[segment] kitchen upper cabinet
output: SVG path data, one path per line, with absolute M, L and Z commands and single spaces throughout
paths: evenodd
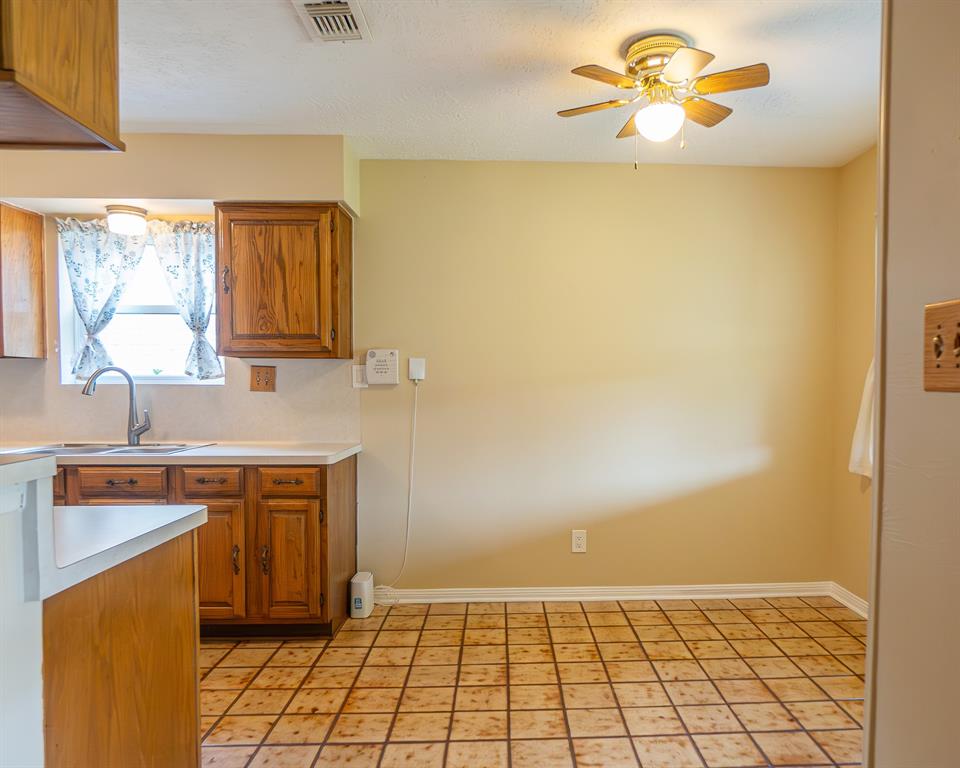
M 118 0 L 1 0 L 0 5 L 0 146 L 7 148 L 44 148 L 124 150 L 124 144 L 119 140 L 118 29 Z
M 322 358 L 351 358 L 352 297 L 351 293 L 352 219 L 338 204 L 292 203 L 217 203 L 218 353 L 233 357 Z
M 277 619 L 321 617 L 321 572 L 319 558 L 321 550 L 319 534 L 321 522 L 321 501 L 309 499 L 261 501 L 259 505 L 260 549 L 258 554 L 263 582 L 264 612 L 267 617 Z
M 244 561 L 244 506 L 242 501 L 230 502 L 202 500 L 207 505 L 208 520 L 198 531 L 199 611 L 201 620 L 243 618 L 245 614 L 245 597 L 243 565 Z
M 41 215 L 0 202 L 0 357 L 42 358 L 46 356 L 45 343 L 45 312 L 43 262 L 43 219 Z

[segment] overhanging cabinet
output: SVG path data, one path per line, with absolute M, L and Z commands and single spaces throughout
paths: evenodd
M 348 358 L 352 356 L 351 260 L 352 256 L 352 221 L 346 210 L 336 203 L 230 203 L 216 203 L 217 249 L 218 353 L 236 357 Z

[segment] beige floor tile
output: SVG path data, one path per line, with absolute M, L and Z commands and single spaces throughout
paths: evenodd
M 483 628 L 471 627 L 468 619 L 468 628 L 464 631 L 463 645 L 505 645 L 507 640 L 506 630 L 502 628 L 493 628 L 489 627 Z M 490 623 L 505 624 L 505 617 L 496 617 L 495 621 L 492 617 L 477 617 L 484 620 L 482 623 Z
M 219 666 L 224 667 L 244 667 L 261 666 L 267 663 L 270 658 L 274 653 L 275 649 L 271 648 L 238 648 L 231 651 L 219 662 Z
M 844 730 L 812 732 L 812 736 L 834 761 L 838 763 L 854 763 L 859 764 L 862 760 L 863 731 L 857 730 Z
M 725 705 L 699 705 L 693 706 L 678 707 L 677 711 L 690 733 L 721 733 L 736 732 L 744 730 L 729 707 Z
M 303 688 L 348 688 L 353 686 L 361 667 L 332 667 L 330 668 L 316 668 L 310 671 L 303 684 Z
M 692 609 L 684 609 L 680 610 L 674 609 L 665 609 L 666 614 L 671 623 L 675 625 L 688 624 L 705 624 L 710 623 L 705 614 L 694 608 Z
M 396 711 L 403 688 L 355 688 L 348 695 L 343 706 L 343 711 L 351 713 L 388 713 Z
M 785 707 L 778 703 L 745 703 L 743 704 L 732 704 L 731 708 L 746 729 L 751 732 L 760 731 L 773 731 L 797 729 L 799 724 Z
M 582 613 L 582 607 L 579 601 L 544 601 L 544 611 L 549 614 L 564 613 Z
M 648 659 L 655 660 L 693 659 L 693 655 L 684 642 L 668 642 L 644 642 L 642 645 Z
M 349 691 L 347 688 L 313 689 L 304 688 L 296 692 L 286 709 L 287 714 L 307 714 L 338 713 Z
M 411 647 L 375 647 L 370 650 L 364 665 L 375 666 L 403 666 L 411 664 L 414 656 L 415 648 Z
M 665 613 L 655 610 L 649 611 L 631 611 L 626 614 L 631 625 L 636 626 L 670 625 L 670 622 Z
M 447 612 L 443 608 L 453 609 L 449 612 L 465 613 L 465 605 L 461 604 L 434 605 L 424 604 L 401 604 L 390 607 L 390 615 L 421 615 L 430 612 L 435 612 L 440 613 Z
M 599 662 L 568 663 L 563 662 L 557 664 L 557 669 L 561 682 L 565 684 L 582 683 L 598 683 L 607 681 L 607 674 L 604 664 Z
M 576 710 L 567 710 L 566 714 L 571 736 L 575 738 L 588 737 L 623 736 L 627 735 L 625 724 L 619 709 L 580 709 Z
M 511 742 L 510 747 L 513 768 L 573 768 L 573 761 L 568 741 L 564 740 L 528 740 Z
M 750 766 L 765 766 L 767 762 L 748 734 L 716 734 L 714 735 L 694 735 L 694 740 L 704 759 L 708 768 L 746 768 Z
M 257 748 L 252 746 L 248 747 L 212 747 L 204 746 L 201 750 L 201 768 L 246 768 L 248 762 Z
M 618 706 L 610 684 L 603 683 L 595 684 L 564 684 L 562 688 L 564 706 L 568 709 L 599 708 Z
M 374 642 L 374 648 L 385 647 L 396 647 L 417 646 L 421 633 L 417 630 L 391 630 L 393 631 L 382 630 L 378 635 Z
M 320 648 L 300 647 L 282 647 L 275 652 L 268 662 L 269 666 L 311 666 L 318 658 L 321 652 Z
M 744 658 L 783 657 L 783 652 L 771 641 L 767 639 L 734 640 L 732 639 L 728 641 L 733 648 Z
M 219 719 L 219 715 L 211 715 L 203 716 L 200 717 L 200 727 L 199 732 L 202 739 Z
M 423 622 L 421 627 L 416 627 L 426 630 L 439 630 L 462 629 L 465 627 L 465 616 L 432 615 L 425 617 L 417 617 L 419 621 Z M 397 629 L 406 628 L 404 629 L 416 628 L 410 626 L 402 627 L 397 625 Z M 415 617 L 401 617 L 405 620 L 410 620 Z
M 357 677 L 354 687 L 402 687 L 410 669 L 409 667 L 390 667 L 364 666 Z
M 505 609 L 507 614 L 519 614 L 540 613 L 544 612 L 543 603 L 539 601 L 514 601 L 505 603 Z
M 649 661 L 643 661 L 639 662 L 605 662 L 604 665 L 610 680 L 614 682 L 641 682 L 656 681 L 658 678 L 653 666 Z
M 851 719 L 847 713 L 835 702 L 805 702 L 787 703 L 786 707 L 800 723 L 802 727 L 808 730 L 816 730 L 850 728 L 856 728 L 858 723 Z
M 405 689 L 399 707 L 399 712 L 440 712 L 453 710 L 455 687 L 450 687 L 409 687 Z
M 443 768 L 446 745 L 442 743 L 418 744 L 403 744 L 391 743 L 385 747 L 379 768 Z
M 664 687 L 670 699 L 674 705 L 697 705 L 722 704 L 723 700 L 714 684 L 709 681 L 671 681 L 664 683 Z
M 647 659 L 647 655 L 643 647 L 639 641 L 633 641 L 624 643 L 609 643 L 605 642 L 597 643 L 601 658 L 606 662 L 621 661 L 638 661 Z M 670 643 L 656 643 L 656 645 L 673 645 Z M 676 645 L 682 645 L 680 642 Z
M 506 663 L 507 659 L 506 645 L 474 645 L 472 646 L 463 646 L 460 663 L 468 665 L 481 664 L 501 664 Z
M 545 613 L 531 614 L 517 614 L 507 613 L 507 624 L 508 628 L 519 627 L 547 627 L 547 621 Z
M 230 708 L 229 713 L 235 715 L 273 714 L 277 715 L 282 712 L 294 693 L 292 690 L 277 689 L 265 690 L 249 689 L 240 695 Z
M 850 670 L 834 657 L 829 655 L 825 656 L 804 656 L 796 657 L 792 659 L 796 665 L 802 669 L 804 673 L 810 676 L 845 676 L 850 674 Z
M 319 750 L 319 745 L 307 745 L 305 746 L 262 746 L 251 763 L 248 768 L 310 768 Z
M 864 719 L 864 702 L 860 700 L 841 700 L 836 702 L 846 713 L 859 724 L 862 726 Z
M 236 699 L 241 692 L 237 690 L 221 690 L 214 689 L 210 690 L 201 690 L 200 695 L 200 711 L 202 715 L 219 715 L 225 713 L 229 707 Z
M 235 690 L 245 688 L 260 671 L 259 667 L 233 668 L 219 667 L 211 670 L 200 683 L 201 690 Z
M 714 680 L 731 679 L 752 679 L 756 677 L 755 673 L 743 660 L 737 659 L 701 659 L 700 663 L 703 668 L 709 677 Z
M 815 640 L 809 638 L 805 639 L 801 638 L 785 639 L 778 639 L 773 642 L 788 656 L 792 657 L 809 656 L 819 656 L 827 654 L 824 647 Z
M 498 615 L 481 614 L 483 615 L 474 614 L 466 616 L 465 627 L 469 629 L 488 629 L 486 630 L 496 629 L 503 630 L 506 626 L 506 616 L 502 613 Z
M 250 684 L 250 688 L 257 689 L 297 689 L 308 673 L 308 667 L 264 667 Z
M 457 681 L 458 667 L 451 665 L 442 666 L 412 666 L 407 680 L 406 687 L 442 687 L 455 685 Z
M 326 652 L 338 648 L 366 648 L 371 646 L 378 635 L 376 631 L 342 631 L 330 643 Z
M 618 682 L 613 684 L 614 693 L 621 707 L 669 706 L 670 700 L 662 684 L 654 682 L 632 682 L 622 683 Z
M 319 744 L 324 740 L 335 717 L 333 714 L 317 714 L 313 715 L 284 715 L 279 718 L 267 738 L 265 743 L 280 744 Z
M 814 678 L 815 682 L 829 694 L 835 700 L 863 699 L 864 695 L 864 683 L 859 677 L 853 676 L 845 676 L 843 677 L 818 677 Z
M 507 667 L 503 664 L 487 664 L 483 665 L 464 665 L 460 667 L 458 685 L 477 686 L 504 685 L 507 681 Z
M 803 671 L 787 658 L 749 658 L 745 659 L 746 662 L 755 673 L 762 679 L 773 679 L 782 678 L 803 677 Z
M 654 625 L 649 626 L 637 626 L 634 631 L 638 639 L 645 642 L 662 641 L 680 641 L 682 637 L 677 630 L 670 626 Z M 698 637 L 692 639 L 708 639 Z
M 765 684 L 762 680 L 717 680 L 716 685 L 726 702 L 730 704 L 737 703 L 760 703 L 776 701 L 776 697 Z
M 448 736 L 451 717 L 449 712 L 442 713 L 430 712 L 405 712 L 398 713 L 389 736 L 389 741 L 444 741 Z
M 266 715 L 234 716 L 228 715 L 221 718 L 219 722 L 207 736 L 203 744 L 208 745 L 255 745 L 261 743 L 277 717 Z
M 557 670 L 554 664 L 539 663 L 535 664 L 513 664 L 509 665 L 509 679 L 511 684 L 541 684 L 554 683 L 558 682 Z
M 508 713 L 503 711 L 458 711 L 453 714 L 450 731 L 450 739 L 456 741 L 469 740 L 505 739 L 508 735 Z
M 724 610 L 704 610 L 703 612 L 712 623 L 717 624 L 743 623 L 747 621 L 747 616 L 742 612 L 733 608 Z
M 638 638 L 634 630 L 629 626 L 594 626 L 592 630 L 594 637 L 598 643 L 603 643 L 636 642 Z
M 754 733 L 752 736 L 774 766 L 792 766 L 829 763 L 828 758 L 816 743 L 808 734 L 801 732 L 792 733 Z
M 376 768 L 383 748 L 382 745 L 328 745 L 322 747 L 315 768 Z
M 586 613 L 588 624 L 592 627 L 601 627 L 628 626 L 628 621 L 626 615 L 621 612 L 611 613 Z
M 199 666 L 206 668 L 213 667 L 231 651 L 226 647 L 214 647 L 201 645 L 199 652 Z
M 452 742 L 448 746 L 445 768 L 508 768 L 508 745 L 506 741 L 493 741 L 491 742 Z
M 530 663 L 547 663 L 553 661 L 554 657 L 551 644 L 543 644 L 541 645 L 511 645 L 508 649 L 508 659 L 511 664 Z
M 556 660 L 559 662 L 595 662 L 601 660 L 600 653 L 595 643 L 555 643 L 553 647 Z
M 459 710 L 507 710 L 507 686 L 500 685 L 498 686 L 459 686 L 456 693 L 454 709 Z
M 347 742 L 356 743 L 385 741 L 394 715 L 384 714 L 340 714 L 328 737 L 329 742 Z
M 751 609 L 742 609 L 742 613 L 752 622 L 759 623 L 782 622 L 786 621 L 786 617 L 780 610 L 770 607 L 765 608 Z
M 676 680 L 700 680 L 707 679 L 708 676 L 701 665 L 696 660 L 666 660 L 664 661 L 658 660 L 653 662 L 654 667 L 661 680 L 667 681 Z
M 717 628 L 719 633 L 725 638 L 729 640 L 762 639 L 766 636 L 758 627 L 750 623 L 745 624 L 729 624 L 721 625 Z
M 865 675 L 865 655 L 843 654 L 835 657 L 850 670 L 856 674 L 861 675 Z
M 511 739 L 531 739 L 564 738 L 568 735 L 563 710 L 514 710 L 509 713 Z
M 848 654 L 863 654 L 865 651 L 865 645 L 857 639 L 852 637 L 837 637 L 833 638 L 821 638 L 819 643 L 831 653 L 835 655 Z
M 561 709 L 563 705 L 559 685 L 511 685 L 508 692 L 509 700 L 509 708 L 514 709 Z
M 721 640 L 695 640 L 687 642 L 687 646 L 697 659 L 714 659 L 737 658 L 737 653 L 728 642 Z
M 676 633 L 684 640 L 718 640 L 723 639 L 724 635 L 720 632 L 718 628 L 708 624 L 704 625 L 690 624 L 692 625 L 680 625 L 675 628 Z M 639 634 L 639 626 L 637 629 Z
M 826 700 L 827 696 L 814 682 L 807 678 L 773 678 L 765 680 L 766 684 L 781 701 L 805 701 Z
M 651 736 L 633 738 L 633 743 L 643 768 L 701 768 L 703 765 L 690 738 L 686 736 Z
M 549 627 L 590 627 L 585 614 L 581 613 L 547 613 L 547 622 Z
M 583 643 L 587 643 L 592 645 L 595 643 L 594 636 L 590 629 L 586 627 L 550 627 L 548 630 L 549 639 L 554 643 L 566 643 L 570 644 Z
M 368 648 L 340 647 L 328 647 L 321 655 L 317 662 L 317 666 L 321 667 L 334 666 L 342 667 L 347 666 L 358 666 L 363 664 L 369 651 Z
M 573 746 L 577 768 L 638 768 L 638 763 L 630 740 L 626 738 L 608 738 L 606 739 L 577 739 L 573 740 Z
M 442 629 L 456 627 L 462 625 L 462 620 L 457 617 L 453 617 L 453 624 L 446 626 L 436 626 L 436 621 L 445 617 L 428 617 L 421 615 L 408 616 L 400 615 L 390 615 L 383 622 L 381 629 L 386 630 L 419 630 L 425 628 L 431 628 Z
M 685 732 L 683 724 L 673 707 L 667 706 L 657 707 L 625 708 L 622 711 L 630 736 L 645 736 L 681 734 Z
M 413 666 L 418 666 L 441 665 L 445 666 L 459 663 L 462 647 L 458 645 L 444 646 L 426 647 L 422 646 L 416 649 L 413 661 Z

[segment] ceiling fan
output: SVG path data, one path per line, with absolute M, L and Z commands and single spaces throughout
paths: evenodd
M 769 84 L 769 67 L 764 63 L 698 76 L 714 58 L 713 54 L 688 46 L 686 39 L 676 35 L 659 34 L 642 37 L 631 44 L 627 50 L 624 75 L 596 64 L 573 68 L 572 73 L 623 89 L 638 91 L 632 96 L 559 111 L 558 116 L 567 117 L 644 102 L 630 117 L 616 137 L 623 138 L 639 135 L 653 142 L 667 141 L 678 133 L 687 119 L 708 128 L 718 124 L 732 113 L 732 109 L 702 96 L 763 86 Z

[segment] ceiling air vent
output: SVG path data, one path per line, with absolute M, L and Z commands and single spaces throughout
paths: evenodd
M 337 41 L 341 42 L 362 40 L 369 37 L 369 31 L 356 0 L 321 0 L 314 2 L 303 2 L 303 0 L 292 0 L 293 5 L 312 38 L 324 41 Z

